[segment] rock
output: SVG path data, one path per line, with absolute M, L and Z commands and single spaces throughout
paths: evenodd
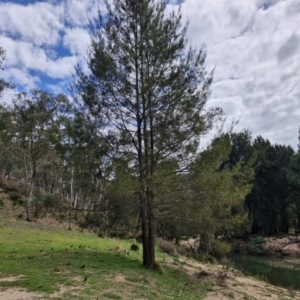
M 241 253 L 249 253 L 257 255 L 258 254 L 264 254 L 276 256 L 283 256 L 300 257 L 300 236 L 287 236 L 289 237 L 279 238 L 273 237 L 265 239 L 265 243 L 257 244 L 253 243 L 253 239 L 246 243 L 241 241 L 237 240 L 233 243 L 233 251 Z
M 286 246 L 282 249 L 282 253 L 283 255 L 294 256 L 294 257 L 296 256 L 300 256 L 300 247 L 299 243 L 292 243 L 294 244 L 290 244 Z

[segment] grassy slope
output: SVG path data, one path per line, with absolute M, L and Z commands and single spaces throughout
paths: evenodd
M 263 299 L 283 300 L 292 299 L 300 299 L 300 292 L 275 287 L 263 281 L 248 277 L 233 269 L 229 270 L 228 266 L 206 265 L 184 257 L 170 256 L 157 251 L 157 259 L 164 268 L 164 274 L 149 271 L 142 267 L 141 258 L 141 250 L 137 252 L 129 251 L 130 241 L 102 239 L 87 231 L 83 233 L 77 230 L 69 231 L 61 224 L 52 219 L 45 219 L 30 223 L 24 221 L 25 208 L 14 204 L 0 188 L 0 253 L 0 299 L 7 299 L 7 295 L 14 295 L 8 299 L 64 299 L 194 299 L 205 299 L 209 300 L 228 299 L 244 300 Z M 15 296 L 16 287 L 35 293 Z M 22 276 L 11 281 L 7 280 L 10 276 Z
M 2 220 L 0 224 L 0 277 L 24 275 L 25 276 L 15 281 L 0 281 L 0 287 L 4 288 L 15 287 L 21 287 L 31 291 L 37 291 L 45 293 L 45 299 L 63 286 L 66 291 L 54 299 L 171 299 L 199 299 L 204 298 L 206 291 L 210 289 L 211 282 L 191 281 L 187 274 L 165 267 L 165 274 L 148 271 L 141 266 L 141 249 L 139 252 L 127 251 L 130 247 L 130 241 L 123 241 L 98 238 L 96 235 L 87 232 L 83 233 L 76 230 L 71 231 L 52 228 L 39 227 L 35 224 L 29 224 L 23 221 L 19 221 L 14 224 L 6 223 Z M 158 260 L 162 262 L 166 259 L 165 254 L 157 253 Z

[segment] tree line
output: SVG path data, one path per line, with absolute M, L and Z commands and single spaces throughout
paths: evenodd
M 300 154 L 289 146 L 273 144 L 259 135 L 254 140 L 249 129 L 236 133 L 232 131 L 218 133 L 205 150 L 200 150 L 200 138 L 225 118 L 222 109 L 217 107 L 209 108 L 208 103 L 214 71 L 207 71 L 205 50 L 188 47 L 189 42 L 186 35 L 188 23 L 183 24 L 180 10 L 167 13 L 166 1 L 142 0 L 114 0 L 112 6 L 106 1 L 107 13 L 90 22 L 91 43 L 87 58 L 88 72 L 79 67 L 75 67 L 75 74 L 70 95 L 53 95 L 46 91 L 36 89 L 29 93 L 17 93 L 11 105 L 2 103 L 0 107 L 0 168 L 3 177 L 15 177 L 26 200 L 27 221 L 31 221 L 39 206 L 46 207 L 61 205 L 70 211 L 84 211 L 84 223 L 104 231 L 110 230 L 131 231 L 141 233 L 143 248 L 143 263 L 147 268 L 155 269 L 155 236 L 178 240 L 185 236 L 200 236 L 200 250 L 204 253 L 216 251 L 217 244 L 227 239 L 258 233 L 270 235 L 300 229 L 299 172 Z M 9 87 L 5 80 L 0 80 L 0 92 Z M 0 49 L 0 68 L 4 58 L 4 50 Z

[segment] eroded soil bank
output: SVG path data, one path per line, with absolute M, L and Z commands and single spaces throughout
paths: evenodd
M 261 237 L 259 236 L 250 238 L 247 242 L 240 240 L 236 240 L 233 244 L 233 251 L 239 253 L 245 254 L 262 255 L 268 255 L 280 257 L 288 256 L 293 257 L 300 257 L 300 235 L 298 236 L 288 236 L 279 238 L 277 237 Z

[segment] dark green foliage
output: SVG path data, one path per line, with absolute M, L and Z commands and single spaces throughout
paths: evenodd
M 129 233 L 126 231 L 119 231 L 118 233 L 118 237 L 121 239 L 128 239 L 129 237 Z
M 18 205 L 22 206 L 26 206 L 26 199 L 23 198 L 19 198 L 17 201 Z
M 133 244 L 130 246 L 130 250 L 133 251 L 139 251 L 139 245 L 137 244 Z
M 287 178 L 290 188 L 290 197 L 291 203 L 289 207 L 290 219 L 292 219 L 291 225 L 294 229 L 294 233 L 299 233 L 300 229 L 300 200 L 299 202 L 300 196 L 300 153 L 298 149 L 298 153 L 297 153 L 292 157 L 290 162 L 289 167 L 287 174 Z
M 108 234 L 109 237 L 112 238 L 127 239 L 129 238 L 129 233 L 125 231 L 110 231 Z
M 142 234 L 138 234 L 135 238 L 138 243 L 142 243 Z
M 263 245 L 267 242 L 266 241 L 265 238 L 261 237 L 250 238 L 250 242 L 247 248 L 248 253 L 252 254 L 253 255 L 265 255 L 269 253 L 264 249 Z
M 293 149 L 289 146 L 273 145 L 267 140 L 265 140 L 261 137 L 257 137 L 253 143 L 253 151 L 257 154 L 256 164 L 255 179 L 252 191 L 246 198 L 245 202 L 252 220 L 252 233 L 263 233 L 269 235 L 280 233 L 288 233 L 290 224 L 289 221 L 289 208 L 291 201 L 289 183 L 287 179 L 287 174 L 290 161 L 294 153 Z
M 43 205 L 46 209 L 51 208 L 55 208 L 60 205 L 59 196 L 56 194 L 45 194 L 47 195 L 42 195 L 40 201 L 42 201 Z
M 118 232 L 114 231 L 110 231 L 112 232 L 109 232 L 109 237 L 112 238 L 118 238 Z
M 231 134 L 222 134 L 214 139 L 209 147 L 199 155 L 191 167 L 188 181 L 191 188 L 191 196 L 194 201 L 190 201 L 189 214 L 194 216 L 194 225 L 190 227 L 189 235 L 200 235 L 199 254 L 213 253 L 213 244 L 216 239 L 223 238 L 221 239 L 230 238 L 242 235 L 248 230 L 249 223 L 244 205 L 245 196 L 251 191 L 254 172 L 252 164 L 248 162 L 239 161 L 234 164 L 229 162 L 232 144 L 231 138 Z
M 231 244 L 225 241 L 220 240 L 216 239 L 213 244 L 212 255 L 219 260 L 225 257 L 229 254 L 231 253 Z
M 209 254 L 207 254 L 202 256 L 201 255 L 200 260 L 203 261 L 204 263 L 208 263 L 215 264 L 216 262 L 216 258 L 213 256 Z
M 250 161 L 253 155 L 252 138 L 251 132 L 247 129 L 244 130 L 238 133 L 231 133 L 230 135 L 231 145 L 231 149 L 229 157 L 229 162 L 231 166 L 233 166 L 239 162 L 243 162 L 246 163 Z
M 81 224 L 81 227 L 84 228 L 97 229 L 101 229 L 103 226 L 104 218 L 103 213 L 99 212 L 88 212 L 85 216 L 84 220 Z
M 175 240 L 179 242 L 180 237 L 179 230 L 179 222 L 175 222 L 175 220 L 171 219 L 158 219 L 157 222 L 157 230 L 156 234 L 160 237 L 169 241 L 171 241 Z
M 39 189 L 35 189 L 33 203 L 34 211 L 34 215 L 35 217 L 39 217 L 52 212 L 59 212 L 62 208 L 62 202 L 60 201 L 60 197 L 56 194 L 43 194 L 41 190 Z
M 10 199 L 14 201 L 17 201 L 22 197 L 19 192 L 15 191 L 11 190 L 13 191 L 9 191 L 8 196 L 9 194 Z
M 98 237 L 101 238 L 105 238 L 106 237 L 106 233 L 102 231 L 99 231 L 98 233 Z

